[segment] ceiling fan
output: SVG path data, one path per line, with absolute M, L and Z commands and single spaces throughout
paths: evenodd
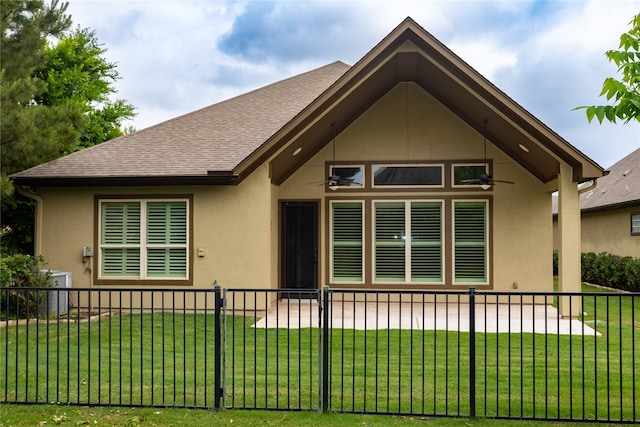
M 479 185 L 483 190 L 487 190 L 497 183 L 501 183 L 514 184 L 514 182 L 510 181 L 493 179 L 491 175 L 486 172 L 488 169 L 488 165 L 486 151 L 487 147 L 486 130 L 488 119 L 483 119 L 484 129 L 483 135 L 484 151 L 484 156 L 485 172 L 481 174 L 476 178 L 463 180 L 460 182 L 463 184 L 475 185 Z
M 347 186 L 359 186 L 363 184 L 355 181 L 355 178 L 352 173 L 349 173 L 352 168 L 346 167 L 342 168 L 334 166 L 331 167 L 332 174 L 328 176 L 325 180 L 318 182 L 313 182 L 308 184 L 315 184 L 320 186 L 327 184 L 330 189 L 335 191 L 337 188 Z M 332 161 L 335 165 L 335 133 L 332 140 Z M 335 171 L 342 169 L 345 174 L 344 176 L 340 175 Z M 329 124 L 334 128 L 336 123 L 333 121 Z

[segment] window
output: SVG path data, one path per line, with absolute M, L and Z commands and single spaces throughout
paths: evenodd
M 354 202 L 332 202 L 331 207 L 331 280 L 334 283 L 362 283 L 364 279 L 363 266 L 363 203 L 359 201 Z
M 640 212 L 635 212 L 631 214 L 631 235 L 640 235 Z
M 364 166 L 345 166 L 342 165 L 338 166 L 330 166 L 330 176 L 335 176 L 340 178 L 337 184 L 337 187 L 354 188 L 360 188 L 364 186 Z
M 330 200 L 330 274 L 330 282 L 337 284 L 361 284 L 365 283 L 386 284 L 435 285 L 489 285 L 489 199 L 459 199 L 443 198 L 443 200 L 430 199 L 394 200 Z
M 166 278 L 188 279 L 188 204 L 186 199 L 176 199 L 173 200 L 101 200 L 99 209 L 100 217 L 99 247 L 100 251 L 100 278 L 141 279 L 159 279 Z
M 478 186 L 471 184 L 464 182 L 470 180 L 479 179 L 482 174 L 488 174 L 487 165 L 483 164 L 453 164 L 452 167 L 452 171 L 453 177 L 452 181 L 454 186 L 470 186 L 468 185 Z
M 443 165 L 373 165 L 373 187 L 443 187 Z
M 442 202 L 398 201 L 400 202 L 374 202 L 374 277 L 376 282 L 393 282 L 406 283 L 410 282 L 437 283 L 443 283 L 442 248 Z
M 453 215 L 454 219 L 453 230 L 454 260 L 454 283 L 488 283 L 487 266 L 488 250 L 487 201 L 453 201 Z

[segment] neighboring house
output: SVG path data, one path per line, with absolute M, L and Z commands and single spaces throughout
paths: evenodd
M 586 186 L 580 195 L 581 215 L 581 233 L 582 251 L 599 253 L 604 252 L 622 256 L 631 256 L 640 259 L 640 147 L 612 166 L 607 175 L 597 180 L 597 187 Z M 554 196 L 553 210 L 554 222 L 554 237 L 556 233 L 557 202 Z M 554 240 L 554 249 L 558 248 Z
M 549 216 L 552 191 L 560 190 L 563 205 L 561 262 L 565 266 L 560 289 L 579 290 L 579 247 L 573 244 L 579 234 L 577 183 L 603 176 L 603 169 L 539 121 L 414 22 L 409 17 L 352 67 L 337 62 L 13 175 L 16 185 L 34 187 L 38 201 L 36 251 L 43 254 L 53 268 L 72 272 L 74 286 L 179 286 L 210 287 L 214 280 L 228 288 L 316 288 L 328 284 L 335 288 L 478 289 L 533 291 L 552 291 L 552 222 Z M 92 247 L 94 257 L 83 260 L 83 247 Z M 512 183 L 493 184 L 483 173 Z

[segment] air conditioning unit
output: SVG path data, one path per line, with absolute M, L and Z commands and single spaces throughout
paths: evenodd
M 46 296 L 43 302 L 40 306 L 40 316 L 60 316 L 68 313 L 70 304 L 68 291 L 60 290 L 50 290 L 46 292 Z M 72 273 L 68 272 L 62 272 L 58 270 L 49 270 L 51 274 L 48 281 L 54 289 L 64 289 L 72 287 Z

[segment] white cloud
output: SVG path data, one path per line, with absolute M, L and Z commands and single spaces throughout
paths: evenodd
M 577 104 L 605 102 L 598 96 L 604 77 L 615 74 L 615 67 L 606 61 L 604 51 L 615 47 L 632 16 L 640 10 L 640 0 L 616 1 L 392 1 L 361 1 L 261 2 L 156 0 L 152 1 L 100 1 L 70 0 L 69 10 L 75 24 L 96 30 L 97 39 L 108 49 L 107 60 L 117 63 L 121 79 L 117 84 L 120 97 L 136 105 L 139 115 L 132 124 L 140 129 L 336 60 L 354 64 L 406 17 L 410 16 L 467 62 L 571 143 L 604 166 L 608 166 L 640 146 L 640 126 L 634 124 L 623 126 L 588 124 L 583 111 L 571 111 Z

